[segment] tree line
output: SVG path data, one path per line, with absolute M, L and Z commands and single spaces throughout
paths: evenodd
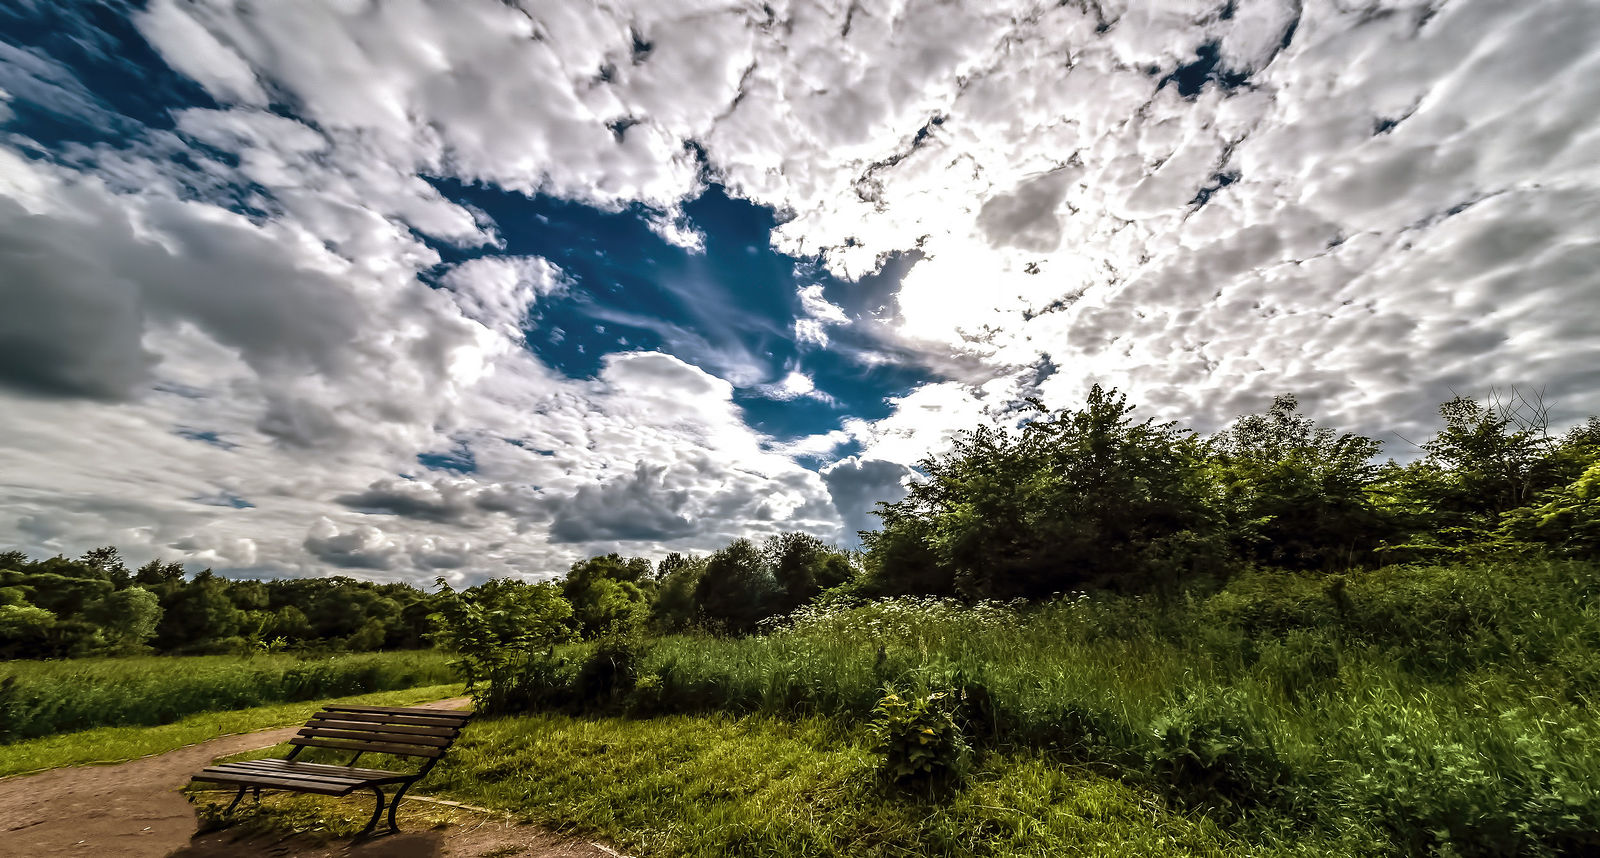
M 374 584 L 345 577 L 268 580 L 231 580 L 206 570 L 187 576 L 181 563 L 156 560 L 130 571 L 115 547 L 102 547 L 73 560 L 59 556 L 35 561 L 18 551 L 0 552 L 0 658 L 51 658 L 93 655 L 148 653 L 196 654 L 301 649 L 355 651 L 424 647 L 434 606 L 431 594 L 401 583 Z
M 120 651 L 199 652 L 288 645 L 364 650 L 424 645 L 432 613 L 443 617 L 446 642 L 518 647 L 555 642 L 648 632 L 666 634 L 695 629 L 742 635 L 819 598 L 860 599 L 904 594 L 1011 600 L 1090 590 L 1167 594 L 1254 567 L 1330 572 L 1395 563 L 1469 559 L 1509 552 L 1600 558 L 1600 416 L 1560 436 L 1549 432 L 1546 408 L 1535 398 L 1454 398 L 1440 407 L 1443 426 L 1409 463 L 1379 462 L 1380 441 L 1318 425 L 1291 394 L 1207 437 L 1171 422 L 1137 419 L 1125 395 L 1095 386 L 1082 407 L 1051 411 L 1035 400 L 1018 430 L 983 427 L 957 435 L 949 451 L 923 459 L 904 499 L 879 505 L 880 529 L 863 533 L 863 551 L 844 551 L 800 531 L 737 541 L 707 555 L 672 553 L 658 562 L 611 554 L 579 561 L 559 580 L 535 584 L 499 580 L 464 591 L 429 594 L 404 584 L 372 584 L 345 578 L 233 581 L 205 572 L 186 579 L 180 564 L 153 562 L 130 574 L 112 548 L 96 549 L 75 560 L 0 554 L 0 656 L 41 657 Z
M 1481 559 L 1507 553 L 1600 559 L 1600 416 L 1560 435 L 1550 433 L 1546 409 L 1536 397 L 1454 398 L 1440 407 L 1443 426 L 1410 462 L 1379 461 L 1380 441 L 1320 425 L 1300 411 L 1296 396 L 1283 394 L 1263 413 L 1245 415 L 1210 437 L 1170 422 L 1137 419 L 1125 395 L 1095 386 L 1081 408 L 1051 411 L 1035 400 L 1018 430 L 984 427 L 958 434 L 949 452 L 923 459 L 905 498 L 878 506 L 881 528 L 861 534 L 865 550 L 845 552 L 804 533 L 780 534 L 758 544 L 742 538 L 704 557 L 673 553 L 658 563 L 612 555 L 580 561 L 562 581 L 531 586 L 505 582 L 455 595 L 445 618 L 457 644 L 485 652 L 506 642 L 472 615 L 540 616 L 554 633 L 536 646 L 577 638 L 598 639 L 629 630 L 663 634 L 695 629 L 740 634 L 820 598 L 854 600 L 910 594 L 976 600 L 1039 600 L 1063 593 L 1099 590 L 1160 595 L 1220 584 L 1240 569 L 1267 568 L 1330 573 L 1390 564 Z

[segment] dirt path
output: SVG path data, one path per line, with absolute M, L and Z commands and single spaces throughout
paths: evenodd
M 184 856 L 307 856 L 333 855 L 336 850 L 280 839 L 270 843 L 235 841 L 226 832 L 194 838 L 197 823 L 193 807 L 179 791 L 193 774 L 218 757 L 277 744 L 296 734 L 297 726 L 220 738 L 158 755 L 113 765 L 60 768 L 36 774 L 0 779 L 0 858 L 46 858 L 50 856 L 118 856 L 122 858 L 160 858 L 181 849 Z M 486 825 L 457 832 L 431 832 L 378 839 L 365 848 L 347 851 L 337 846 L 338 854 L 416 856 L 480 855 L 471 845 L 482 840 L 494 854 L 537 856 L 606 856 L 603 851 L 516 826 Z M 422 705 L 432 708 L 464 708 L 469 701 L 460 697 Z

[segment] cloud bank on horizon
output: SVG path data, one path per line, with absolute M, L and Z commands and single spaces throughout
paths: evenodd
M 898 498 L 915 462 L 962 428 L 1013 422 L 1025 396 L 1071 406 L 1096 382 L 1123 388 L 1145 413 L 1210 429 L 1292 390 L 1317 418 L 1378 437 L 1427 432 L 1440 399 L 1515 385 L 1542 389 L 1558 423 L 1600 411 L 1600 5 L 1584 0 L 1212 0 L 1208 2 L 528 2 L 524 0 L 160 0 L 71 4 L 13 0 L 0 18 L 0 545 L 71 554 L 102 543 L 242 574 L 353 574 L 409 580 L 559 573 L 575 558 L 612 550 L 652 556 L 797 528 L 848 543 L 877 500 Z

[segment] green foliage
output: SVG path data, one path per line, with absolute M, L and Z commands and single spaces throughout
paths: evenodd
M 91 550 L 75 561 L 59 556 L 33 562 L 15 550 L 0 555 L 0 604 L 46 609 L 54 616 L 50 624 L 33 623 L 25 639 L 0 639 L 0 652 L 14 658 L 46 658 L 140 652 L 148 649 L 181 654 L 253 651 L 264 642 L 282 638 L 287 646 L 308 650 L 366 650 L 422 647 L 432 606 L 429 595 L 403 584 L 375 584 L 342 577 L 269 581 L 233 581 L 204 570 L 189 578 L 181 564 L 152 561 L 130 574 L 114 547 Z
M 1591 706 L 1600 681 L 1600 566 L 1572 561 L 1381 568 L 1335 575 L 1262 570 L 1237 576 L 1216 593 L 1158 600 L 1142 596 L 1078 595 L 1041 604 L 903 598 L 802 608 L 765 636 L 734 639 L 667 637 L 637 655 L 637 682 L 619 703 L 634 714 L 723 712 L 794 716 L 825 714 L 853 724 L 882 719 L 883 687 L 899 687 L 902 702 L 935 692 L 962 734 L 991 753 L 1033 752 L 1109 774 L 1264 837 L 1288 825 L 1297 838 L 1313 836 L 1360 844 L 1357 854 L 1453 850 L 1458 854 L 1555 855 L 1587 848 L 1585 825 L 1600 813 L 1600 719 Z M 558 678 L 564 706 L 575 698 L 571 673 Z
M 695 600 L 695 593 L 705 569 L 706 558 L 689 556 L 674 552 L 666 556 L 657 566 L 656 575 L 658 585 L 657 594 L 651 608 L 651 622 L 657 630 L 667 633 L 685 631 L 697 621 L 698 610 Z
M 477 721 L 430 779 L 429 786 L 459 801 L 500 810 L 565 831 L 598 836 L 625 853 L 658 856 L 806 856 L 810 858 L 903 858 L 907 856 L 1023 858 L 1042 856 L 1176 858 L 1339 854 L 1326 840 L 1303 834 L 1283 846 L 1249 844 L 1203 816 L 1172 811 L 1155 795 L 1080 768 L 1060 766 L 1046 753 L 1019 750 L 985 755 L 966 779 L 930 801 L 923 791 L 881 789 L 877 775 L 878 761 L 865 730 L 825 719 L 750 717 L 581 718 L 546 714 Z
M 457 656 L 451 663 L 463 678 L 480 709 L 487 712 L 517 711 L 525 706 L 520 689 L 524 687 L 523 676 L 533 662 L 546 658 L 556 645 L 574 639 L 572 607 L 552 583 L 531 584 L 507 579 L 495 579 L 458 593 L 451 590 L 443 578 L 439 578 L 439 609 L 435 617 L 437 643 Z
M 641 664 L 649 648 L 637 629 L 620 631 L 602 638 L 584 661 L 576 677 L 576 701 L 588 707 L 604 708 L 615 705 L 636 688 Z
M 1184 692 L 1153 720 L 1149 729 L 1155 741 L 1144 749 L 1146 772 L 1184 803 L 1229 809 L 1271 806 L 1285 810 L 1292 809 L 1301 773 L 1279 754 L 1270 732 L 1262 728 L 1264 711 L 1255 710 L 1241 689 L 1235 687 L 1218 689 L 1206 688 Z
M 1297 398 L 1288 393 L 1277 397 L 1268 413 L 1243 417 L 1213 440 L 1217 475 L 1228 506 L 1236 552 L 1240 558 L 1259 564 L 1298 569 L 1335 569 L 1368 563 L 1378 545 L 1394 533 L 1398 522 L 1387 516 L 1369 491 L 1379 472 L 1372 462 L 1380 443 L 1358 435 L 1338 434 L 1299 413 Z
M 1037 597 L 1091 586 L 1138 590 L 1169 588 L 1194 575 L 1220 572 L 1226 556 L 1217 495 L 1208 475 L 1205 444 L 1172 425 L 1133 421 L 1125 396 L 1095 386 L 1083 409 L 1041 414 L 1015 435 L 985 427 L 957 437 L 950 453 L 920 462 L 927 479 L 913 483 L 905 500 L 879 507 L 884 530 L 865 539 L 884 593 L 907 590 L 906 582 L 925 582 L 911 591 L 983 598 Z
M 768 537 L 761 550 L 764 562 L 771 571 L 778 590 L 777 609 L 785 613 L 811 601 L 824 590 L 841 585 L 855 577 L 847 556 L 830 548 L 814 535 L 800 532 L 789 532 Z
M 958 780 L 968 765 L 971 749 L 956 720 L 959 698 L 948 689 L 923 692 L 889 690 L 873 710 L 870 726 L 874 752 L 884 756 L 881 771 L 890 782 L 900 785 L 930 785 Z
M 107 641 L 113 648 L 124 651 L 134 651 L 155 635 L 163 610 L 156 595 L 142 588 L 131 586 L 108 594 L 85 610 L 86 617 L 100 626 Z
M 771 570 L 757 547 L 747 539 L 739 539 L 711 555 L 696 585 L 694 597 L 702 619 L 716 628 L 735 633 L 748 632 L 771 613 L 779 591 Z
M 572 605 L 573 617 L 582 636 L 590 640 L 636 627 L 648 616 L 650 599 L 655 588 L 650 562 L 642 558 L 623 558 L 615 553 L 574 563 L 567 576 L 561 583 L 561 593 Z
M 1579 558 L 1600 559 L 1600 454 L 1600 448 L 1590 447 L 1593 460 L 1579 476 L 1569 484 L 1549 490 L 1540 495 L 1535 505 L 1513 510 L 1502 519 L 1499 536 L 1504 542 L 1539 545 L 1556 554 Z
M 110 658 L 44 662 L 16 661 L 0 664 L 0 741 L 11 741 L 106 726 L 165 724 L 194 713 L 445 683 L 452 678 L 445 656 L 431 651 L 305 658 L 283 655 L 243 659 L 235 656 Z
M 51 633 L 56 625 L 56 616 L 46 609 L 26 604 L 0 604 L 0 659 L 39 657 L 50 652 L 54 648 Z

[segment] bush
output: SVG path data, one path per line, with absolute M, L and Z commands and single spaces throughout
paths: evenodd
M 902 786 L 946 784 L 959 780 L 967 765 L 971 749 L 956 720 L 958 696 L 947 690 L 920 692 L 900 692 L 889 690 L 874 709 L 871 728 L 875 752 L 883 755 L 884 759 L 880 770 L 889 782 Z
M 1176 797 L 1188 804 L 1234 810 L 1266 805 L 1285 811 L 1295 808 L 1298 791 L 1296 766 L 1284 759 L 1263 726 L 1263 719 L 1249 709 L 1238 689 L 1214 690 L 1204 689 L 1183 696 L 1153 722 L 1150 731 L 1154 739 L 1145 760 L 1149 772 Z

